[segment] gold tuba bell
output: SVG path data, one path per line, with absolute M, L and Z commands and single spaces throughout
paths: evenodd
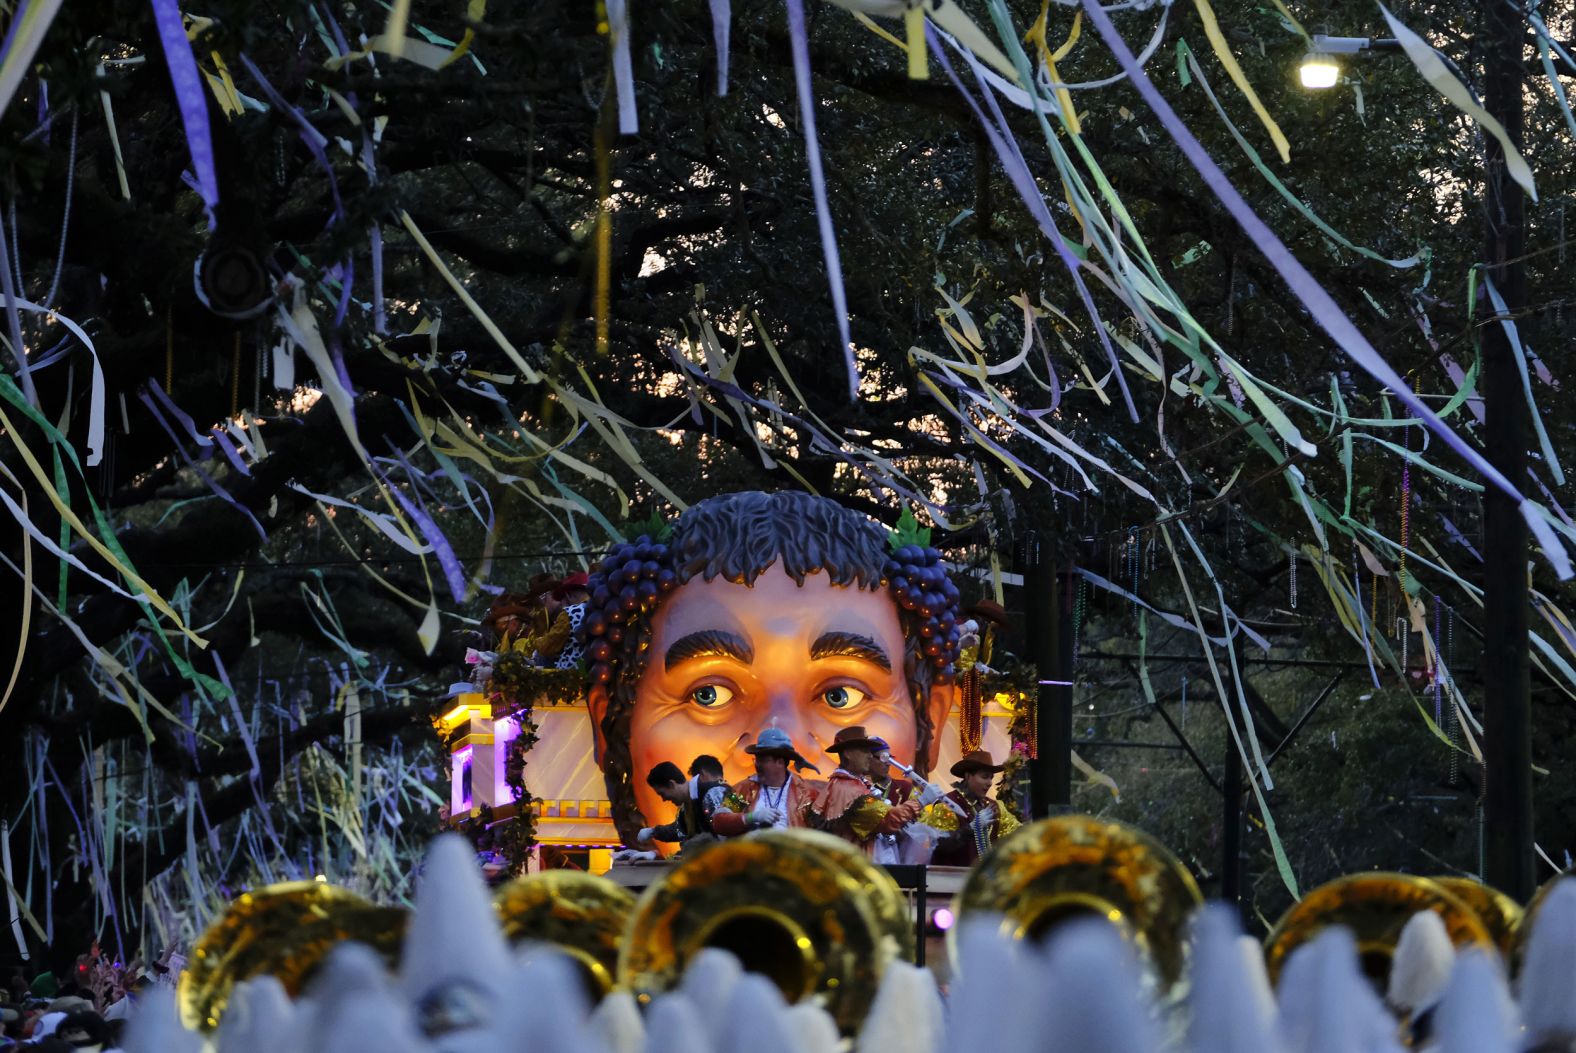
M 331 949 L 340 942 L 361 942 L 377 950 L 391 969 L 396 969 L 409 914 L 404 908 L 375 906 L 349 890 L 321 882 L 304 881 L 273 885 L 239 896 L 197 942 L 179 982 L 178 999 L 182 1018 L 188 1027 L 206 1032 L 214 1031 L 236 985 L 266 973 L 278 978 L 292 998 L 298 995 Z M 493 900 L 503 933 L 511 945 L 544 944 L 564 952 L 581 967 L 591 1001 L 599 1000 L 613 985 L 621 936 L 635 897 L 607 879 L 579 872 L 551 871 L 523 876 L 501 887 Z
M 905 899 L 888 874 L 847 843 L 829 835 L 801 829 L 768 831 L 719 843 L 678 864 L 642 894 L 630 920 L 619 961 L 619 982 L 643 1000 L 677 985 L 690 960 L 703 949 L 715 948 L 733 953 L 745 969 L 771 978 L 789 1003 L 812 998 L 822 1003 L 844 1034 L 853 1032 L 864 1018 L 888 963 L 912 955 L 912 925 Z
M 590 1001 L 597 1002 L 614 987 L 623 930 L 636 901 L 633 894 L 615 882 L 580 871 L 552 870 L 528 874 L 512 880 L 499 889 L 493 901 L 505 936 L 513 945 L 535 942 L 549 945 L 571 956 L 581 969 Z
M 1523 915 L 1521 906 L 1505 893 L 1472 878 L 1448 876 L 1436 877 L 1432 879 L 1472 909 L 1483 923 L 1493 944 L 1508 964 L 1511 958 L 1517 928 Z
M 1277 983 L 1288 956 L 1330 925 L 1349 928 L 1357 945 L 1362 971 L 1384 993 L 1397 944 L 1403 928 L 1413 915 L 1426 909 L 1438 913 L 1454 946 L 1493 945 L 1489 932 L 1475 910 L 1436 881 L 1417 876 L 1382 872 L 1370 872 L 1342 876 L 1309 892 L 1285 913 L 1265 941 L 1265 960 L 1271 983 Z
M 1003 932 L 1016 938 L 1039 939 L 1061 923 L 1076 917 L 1101 917 L 1115 925 L 1153 969 L 1164 990 L 1174 989 L 1184 975 L 1189 916 L 1203 901 L 1191 874 L 1169 851 L 1144 832 L 1121 823 L 1082 815 L 1065 815 L 1026 824 L 995 845 L 968 877 L 958 899 L 959 924 L 949 931 L 949 949 L 957 962 L 956 932 L 970 915 L 1000 915 Z
M 404 909 L 377 906 L 346 889 L 316 881 L 299 881 L 277 884 L 240 895 L 196 943 L 176 988 L 181 1017 L 187 1027 L 205 1032 L 214 1031 L 236 985 L 264 974 L 276 977 L 292 997 L 299 995 L 304 985 L 334 946 L 349 941 L 364 943 L 377 951 L 392 968 L 396 964 L 408 917 Z

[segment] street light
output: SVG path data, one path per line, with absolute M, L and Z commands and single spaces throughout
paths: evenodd
M 1299 67 L 1299 74 L 1302 87 L 1312 90 L 1320 90 L 1334 87 L 1339 80 L 1340 67 L 1330 55 L 1318 52 L 1310 52 L 1304 58 Z
M 1310 51 L 1304 57 L 1299 67 L 1300 84 L 1306 89 L 1319 90 L 1332 88 L 1339 82 L 1340 68 L 1335 56 L 1355 54 L 1367 51 L 1387 51 L 1400 49 L 1399 41 L 1392 38 L 1336 37 L 1316 33 L 1312 38 Z

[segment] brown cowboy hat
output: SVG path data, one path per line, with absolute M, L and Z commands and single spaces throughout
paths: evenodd
M 990 753 L 983 750 L 976 750 L 967 754 L 954 764 L 950 770 L 953 776 L 960 778 L 973 771 L 986 770 L 993 774 L 1004 770 L 1004 766 L 995 764 Z
M 1007 612 L 1001 604 L 989 599 L 982 599 L 969 607 L 966 612 L 982 622 L 988 622 L 998 627 L 1005 628 L 1009 623 Z
M 849 749 L 858 749 L 873 751 L 879 748 L 877 740 L 869 738 L 863 725 L 851 725 L 841 729 L 835 734 L 833 742 L 824 749 L 829 753 L 838 754 Z

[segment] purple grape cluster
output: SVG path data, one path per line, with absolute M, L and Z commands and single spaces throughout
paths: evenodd
M 923 652 L 941 680 L 950 681 L 955 676 L 955 663 L 960 652 L 958 614 L 959 590 L 949 579 L 941 561 L 941 553 L 934 548 L 903 544 L 894 551 L 882 569 L 885 582 L 898 605 L 916 622 Z
M 653 614 L 660 597 L 677 587 L 677 574 L 669 564 L 669 547 L 642 534 L 635 541 L 620 543 L 610 550 L 589 577 L 590 602 L 582 628 L 587 644 L 586 654 L 592 681 L 599 684 L 609 684 L 628 626 Z

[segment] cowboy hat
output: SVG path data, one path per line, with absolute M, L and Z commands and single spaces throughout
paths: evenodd
M 795 748 L 790 735 L 784 730 L 773 727 L 760 731 L 756 743 L 745 747 L 745 753 L 752 755 L 763 754 L 781 756 L 793 762 L 796 768 L 800 770 L 807 768 L 819 772 L 819 768 L 807 761 Z
M 1001 628 L 1007 627 L 1009 622 L 1007 612 L 1001 604 L 989 599 L 983 599 L 968 607 L 965 612 L 981 621 L 990 623 Z
M 955 763 L 950 770 L 953 776 L 960 778 L 973 771 L 984 770 L 993 774 L 1001 772 L 1004 766 L 995 764 L 990 753 L 983 750 L 976 750 L 967 754 Z
M 867 736 L 865 727 L 861 725 L 851 725 L 840 729 L 835 735 L 832 744 L 825 747 L 826 752 L 837 754 L 849 749 L 858 749 L 873 751 L 879 748 L 878 741 Z

